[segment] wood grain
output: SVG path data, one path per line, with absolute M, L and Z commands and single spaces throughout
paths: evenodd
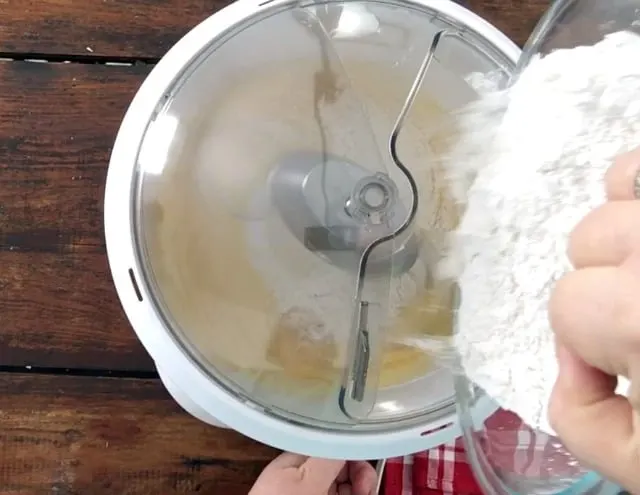
M 102 205 L 109 153 L 123 115 L 136 90 L 150 69 L 147 65 L 119 66 L 51 63 L 0 62 L 0 93 L 1 97 L 0 134 L 0 250 L 63 252 L 89 251 L 102 252 L 104 246 L 102 220 Z
M 154 371 L 153 362 L 139 342 L 125 317 L 113 287 L 106 257 L 103 253 L 87 253 L 79 252 L 63 254 L 7 252 L 0 251 L 0 313 L 0 365 L 131 371 Z
M 524 45 L 541 17 L 552 4 L 554 0 L 467 0 L 469 9 L 473 11 L 493 24 L 521 47 Z
M 231 431 L 210 427 L 186 415 L 170 398 L 157 380 L 144 380 L 0 374 L 0 494 L 115 495 L 137 495 L 206 494 L 245 495 L 261 470 L 278 452 Z
M 83 56 L 110 58 L 152 58 L 162 56 L 174 43 L 194 26 L 229 3 L 228 0 L 6 0 L 0 2 L 0 51 L 7 53 L 32 53 L 48 55 Z
M 86 0 L 82 1 L 66 0 L 1 0 L 0 5 L 0 52 L 7 56 L 24 53 L 61 57 L 67 56 L 105 58 L 158 59 L 181 37 L 198 23 L 228 4 L 231 0 Z M 465 0 L 470 8 L 490 21 L 520 44 L 524 43 L 538 19 L 550 4 L 550 0 Z
M 124 67 L 103 65 L 13 62 L 0 62 L 0 205 L 0 365 L 13 366 L 92 368 L 115 370 L 153 370 L 153 364 L 139 343 L 125 318 L 116 296 L 108 269 L 103 239 L 102 204 L 109 153 L 121 119 L 135 91 L 150 68 L 144 65 Z

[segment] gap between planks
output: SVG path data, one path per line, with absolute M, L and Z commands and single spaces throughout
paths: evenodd
M 52 54 L 40 53 L 20 53 L 4 52 L 0 51 L 0 62 L 16 62 L 39 63 L 74 64 L 116 66 L 155 65 L 160 59 L 156 57 L 149 57 L 141 58 L 98 56 L 89 54 L 85 55 Z
M 32 366 L 28 365 L 24 366 L 4 365 L 0 365 L 0 373 L 18 373 L 26 375 L 60 376 L 75 377 L 108 378 L 120 378 L 146 380 L 152 380 L 159 379 L 159 374 L 155 371 L 116 370 L 76 368 L 50 367 Z

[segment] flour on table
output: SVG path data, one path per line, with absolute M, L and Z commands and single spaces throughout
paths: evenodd
M 605 201 L 603 177 L 615 156 L 640 145 L 640 65 L 633 62 L 640 59 L 640 37 L 630 32 L 620 32 L 608 36 L 597 45 L 557 51 L 532 61 L 508 91 L 488 91 L 460 114 L 461 142 L 445 160 L 461 200 L 466 201 L 466 211 L 451 241 L 451 253 L 442 265 L 442 275 L 456 277 L 461 289 L 461 303 L 458 314 L 458 332 L 455 339 L 465 373 L 503 407 L 516 413 L 530 426 L 554 434 L 547 420 L 547 404 L 558 372 L 552 332 L 548 319 L 547 303 L 554 283 L 572 268 L 566 254 L 569 233 L 585 215 Z

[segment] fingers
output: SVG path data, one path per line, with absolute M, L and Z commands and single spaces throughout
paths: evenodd
M 586 268 L 570 273 L 558 282 L 550 301 L 550 321 L 558 339 L 557 352 L 559 376 L 552 395 L 549 411 L 550 422 L 569 450 L 584 463 L 626 487 L 640 489 L 636 474 L 640 469 L 640 431 L 636 431 L 640 424 L 640 419 L 627 399 L 616 395 L 617 375 L 637 377 L 638 367 L 635 363 L 640 361 L 640 340 L 638 336 L 638 323 L 640 319 L 640 306 L 636 302 L 640 289 L 640 255 L 636 252 L 618 266 Z
M 623 262 L 640 244 L 640 201 L 618 201 L 606 203 L 588 214 L 578 225 L 571 234 L 569 241 L 568 254 L 573 266 L 577 269 L 589 266 L 615 266 Z
M 634 413 L 629 403 L 625 398 L 615 395 L 616 379 L 588 365 L 559 342 L 557 349 L 557 355 L 559 367 L 559 376 L 552 394 L 549 411 L 549 418 L 553 427 L 568 449 L 586 465 L 596 470 L 606 477 L 630 488 L 638 485 L 638 479 L 633 479 L 640 468 L 637 455 L 634 451 Z
M 368 495 L 372 494 L 376 486 L 377 480 L 377 476 L 376 471 L 372 465 L 364 461 L 355 461 L 349 463 L 349 477 L 351 481 L 353 495 Z
M 348 463 L 345 463 L 345 464 L 338 475 L 336 479 L 337 484 L 345 483 L 349 481 L 349 470 Z
M 283 453 L 270 463 L 266 471 L 295 469 L 295 483 L 303 493 L 327 493 L 334 484 L 338 487 L 333 489 L 340 495 L 370 495 L 375 489 L 377 478 L 375 470 L 370 464 L 364 461 L 357 461 L 349 462 L 338 460 L 331 460 L 302 456 L 290 453 Z
M 638 348 L 638 323 L 640 319 L 640 306 L 637 302 L 637 296 L 640 292 L 640 278 L 626 270 L 616 267 L 592 267 L 569 273 L 557 283 L 549 303 L 549 312 L 551 325 L 559 339 L 578 354 L 590 365 L 598 368 L 611 375 L 627 375 L 627 364 Z
M 287 452 L 283 452 L 270 463 L 268 467 L 269 469 L 273 468 L 277 469 L 296 468 L 301 466 L 308 458 L 308 457 L 295 454 Z
M 607 172 L 605 176 L 606 191 L 608 199 L 613 201 L 638 199 L 635 192 L 636 177 L 640 168 L 640 147 L 628 153 L 620 155 L 614 162 Z
M 308 487 L 307 493 L 327 493 L 340 474 L 346 463 L 345 461 L 324 459 L 310 457 L 298 468 L 301 476 L 301 488 Z
M 605 185 L 607 197 L 610 201 L 588 215 L 576 228 L 571 236 L 569 244 L 569 256 L 575 268 L 600 265 L 615 265 L 621 263 L 632 251 L 636 246 L 640 246 L 640 226 L 637 221 L 640 217 L 640 181 L 640 147 L 617 157 L 605 176 Z
M 567 406 L 574 406 L 589 407 L 607 400 L 614 395 L 617 384 L 617 378 L 604 373 L 598 369 L 589 365 L 557 338 L 556 343 L 556 356 L 562 378 L 556 383 L 555 392 L 561 394 L 557 397 Z
M 587 216 L 572 233 L 569 244 L 569 257 L 577 271 L 568 274 L 559 281 L 552 295 L 549 309 L 551 324 L 556 334 L 559 375 L 553 391 L 549 409 L 550 422 L 569 450 L 586 465 L 633 491 L 640 491 L 640 481 L 637 477 L 640 467 L 640 430 L 640 417 L 627 398 L 616 395 L 617 375 L 629 376 L 637 391 L 640 362 L 640 305 L 636 303 L 640 288 L 640 200 L 640 182 L 637 177 L 640 170 L 640 148 L 618 158 L 606 174 L 606 194 L 610 201 Z
M 295 482 L 303 489 L 310 493 L 316 493 L 315 490 L 319 493 L 326 493 L 338 478 L 342 476 L 346 479 L 345 473 L 346 461 L 325 459 L 303 456 L 287 452 L 284 452 L 271 462 L 265 470 L 272 472 L 276 470 L 280 471 L 293 469 L 295 473 Z

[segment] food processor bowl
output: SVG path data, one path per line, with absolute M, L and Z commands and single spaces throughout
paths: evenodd
M 209 18 L 189 33 L 160 61 L 140 88 L 122 123 L 110 160 L 105 197 L 105 231 L 110 267 L 122 305 L 136 333 L 153 358 L 169 392 L 189 413 L 213 425 L 222 424 L 278 448 L 308 455 L 354 459 L 386 458 L 427 449 L 459 436 L 452 372 L 430 354 L 402 343 L 406 337 L 448 338 L 453 332 L 454 283 L 433 278 L 446 234 L 457 224 L 458 208 L 450 193 L 439 160 L 456 138 L 455 111 L 478 97 L 468 79 L 488 72 L 507 82 L 514 69 L 520 50 L 496 29 L 455 2 L 441 0 L 296 2 L 239 0 Z M 396 125 L 424 61 L 429 66 L 401 127 Z
M 621 493 L 621 489 L 613 483 L 603 479 L 596 473 L 582 467 L 557 438 L 527 427 L 516 414 L 500 410 L 488 418 L 476 417 L 472 410 L 479 401 L 492 401 L 483 390 L 472 384 L 468 378 L 458 375 L 455 379 L 456 395 L 463 433 L 464 443 L 470 463 L 484 493 L 504 495 L 525 494 L 529 495 L 546 494 L 599 494 L 604 495 Z M 592 45 L 602 40 L 606 35 L 625 30 L 638 32 L 640 28 L 640 0 L 556 0 L 551 6 L 534 31 L 524 49 L 514 75 L 513 80 L 525 69 L 534 57 L 543 57 L 556 50 Z

